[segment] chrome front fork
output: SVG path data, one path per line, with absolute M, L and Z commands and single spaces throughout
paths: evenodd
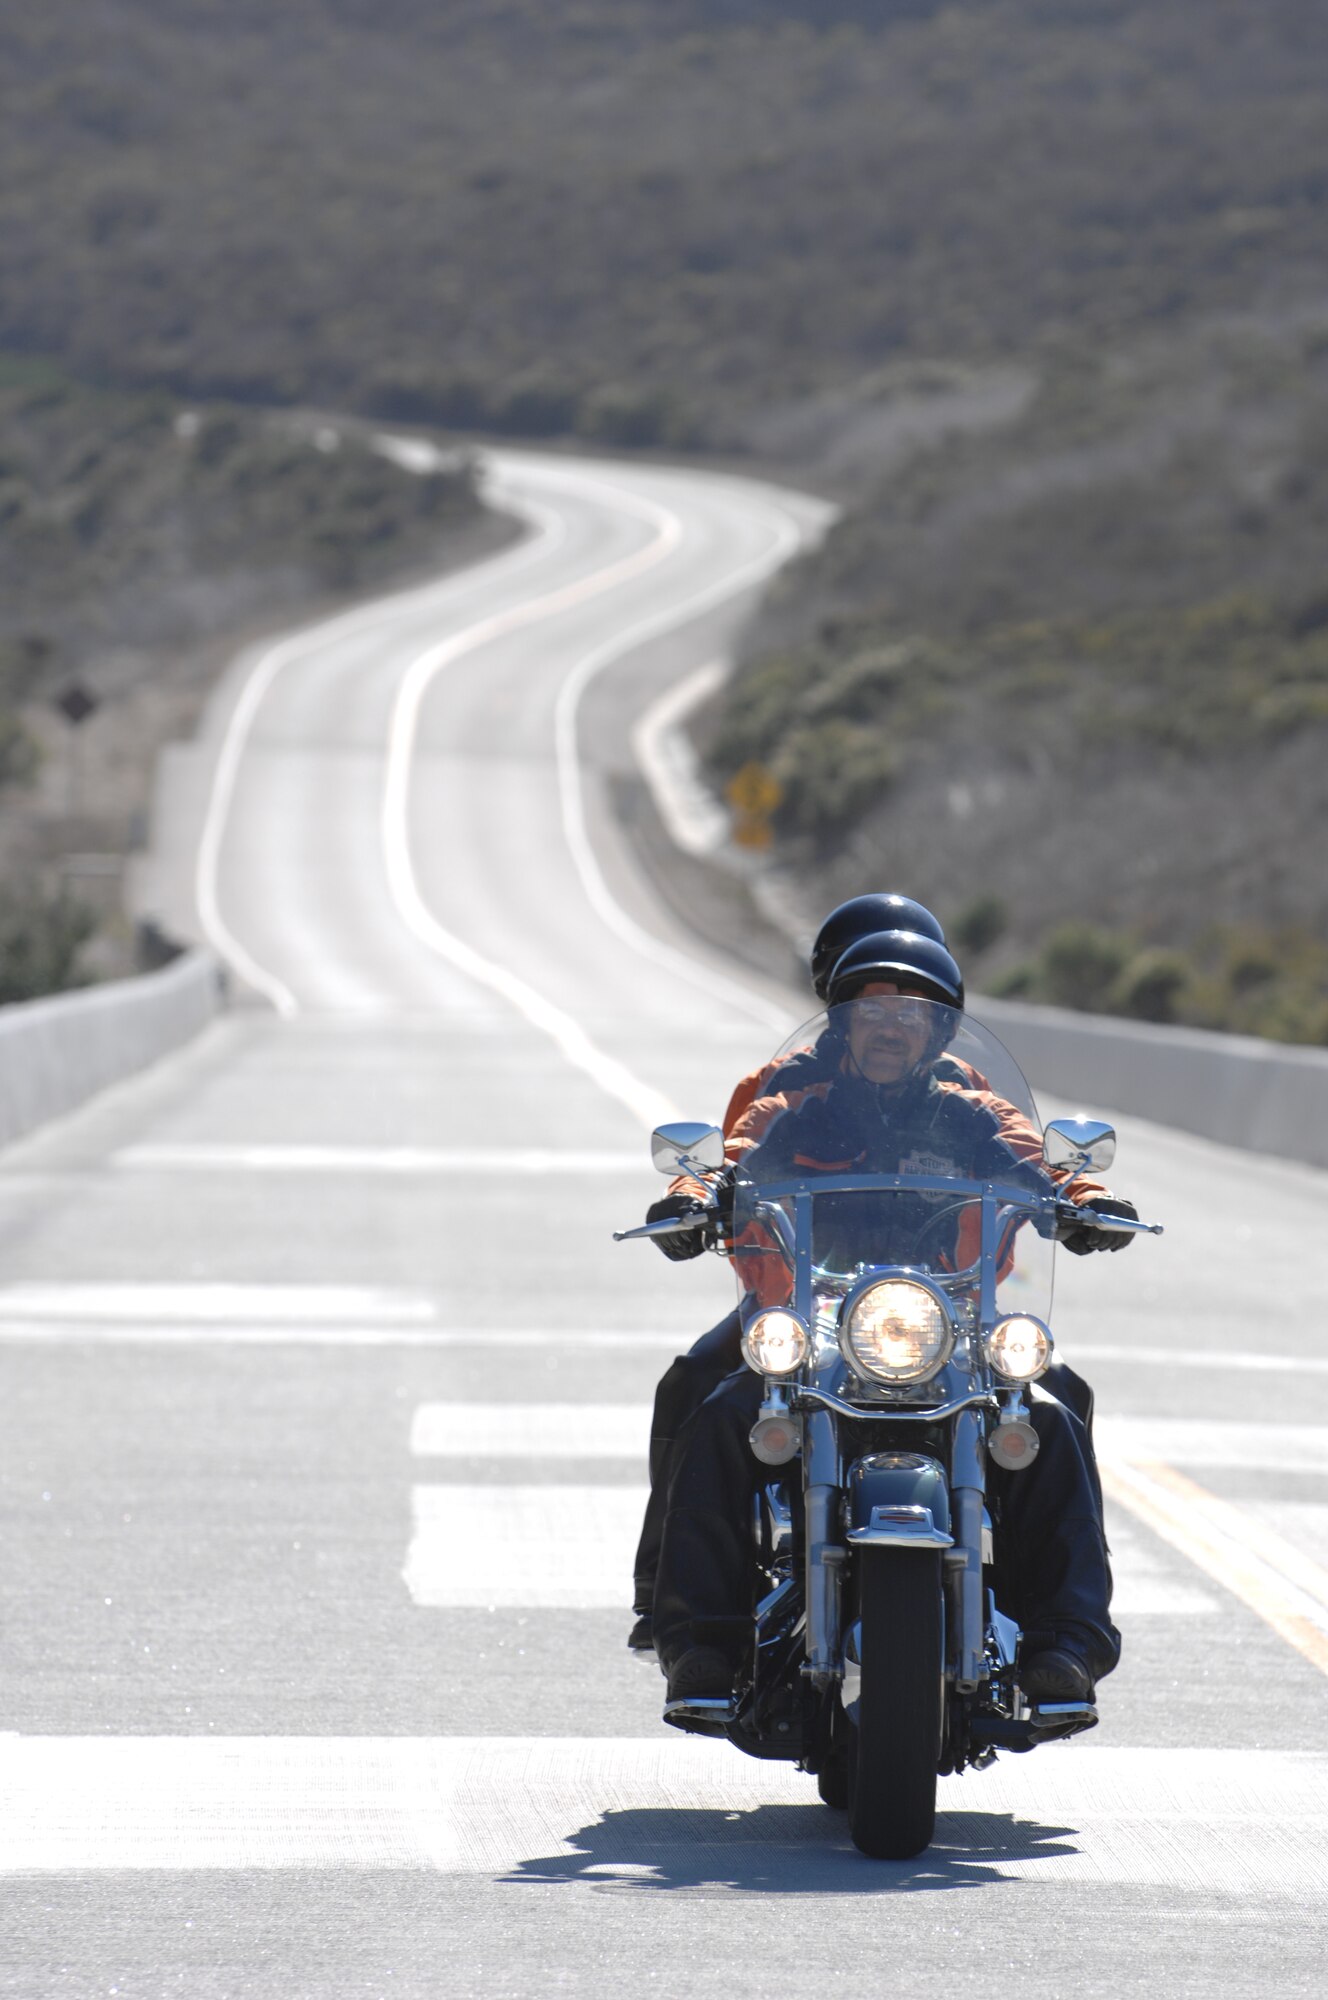
M 821 1692 L 837 1680 L 840 1668 L 841 1595 L 843 1572 L 847 1557 L 840 1516 L 842 1472 L 834 1417 L 826 1410 L 812 1410 L 804 1419 L 806 1631 L 807 1672 L 814 1688 Z
M 847 1555 L 840 1518 L 842 1471 L 834 1419 L 828 1411 L 813 1410 L 804 1418 L 804 1455 L 806 1527 L 805 1580 L 807 1672 L 815 1689 L 823 1690 L 837 1680 L 841 1671 L 842 1587 Z M 951 1650 L 957 1691 L 976 1692 L 985 1674 L 985 1605 L 983 1583 L 983 1541 L 986 1459 L 982 1418 L 977 1410 L 961 1410 L 954 1419 L 950 1475 L 954 1546 L 944 1553 L 948 1576 L 947 1604 L 955 1642 Z
M 983 1677 L 985 1665 L 985 1610 L 982 1569 L 986 1455 L 981 1417 L 976 1410 L 963 1410 L 954 1419 L 950 1481 L 952 1494 L 954 1547 L 945 1553 L 949 1586 L 947 1594 L 955 1641 L 950 1653 L 955 1665 L 955 1686 L 959 1692 L 974 1693 Z

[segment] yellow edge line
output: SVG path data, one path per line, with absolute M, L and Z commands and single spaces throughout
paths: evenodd
M 1100 1467 L 1105 1492 L 1253 1611 L 1322 1673 L 1328 1676 L 1328 1573 L 1280 1539 L 1248 1523 L 1238 1510 L 1165 1463 L 1113 1461 Z

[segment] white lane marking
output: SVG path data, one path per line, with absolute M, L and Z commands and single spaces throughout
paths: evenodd
M 624 1332 L 582 1334 L 578 1329 L 536 1332 L 482 1329 L 466 1332 L 368 1324 L 358 1325 L 285 1321 L 220 1322 L 192 1321 L 128 1323 L 76 1317 L 30 1318 L 0 1316 L 0 1341 L 11 1344 L 161 1346 L 189 1345 L 284 1346 L 319 1346 L 337 1348 L 425 1348 L 460 1351 L 480 1356 L 490 1349 L 531 1353 L 580 1349 L 651 1356 L 655 1366 L 661 1356 L 687 1350 L 695 1329 L 676 1334 Z
M 985 1773 L 940 1781 L 937 1835 L 930 1851 L 909 1864 L 877 1864 L 867 1880 L 842 1818 L 816 1803 L 814 1781 L 788 1765 L 746 1759 L 728 1748 L 661 1730 L 650 1738 L 35 1737 L 0 1740 L 0 1780 L 7 1806 L 0 1824 L 0 1870 L 11 1875 L 134 1870 L 420 1869 L 455 1875 L 631 1887 L 741 1883 L 759 1852 L 795 1890 L 813 1867 L 820 1883 L 870 1894 L 888 1880 L 933 1879 L 939 1863 L 961 1884 L 969 1864 L 974 1878 L 1077 1886 L 1146 1885 L 1247 1907 L 1264 1899 L 1322 1909 L 1328 1880 L 1328 1757 L 1300 1752 L 1066 1748 L 1002 1760 Z
M 1111 1418 L 1095 1425 L 1100 1458 L 1105 1462 L 1165 1458 L 1185 1464 L 1263 1466 L 1328 1473 L 1328 1426 L 1211 1423 L 1203 1420 L 1180 1420 Z M 616 1403 L 567 1405 L 450 1403 L 421 1405 L 421 1424 L 437 1437 L 492 1434 L 493 1447 L 465 1447 L 519 1456 L 534 1453 L 551 1419 L 570 1428 L 577 1419 L 584 1424 L 586 1438 L 605 1440 L 601 1448 L 588 1443 L 580 1455 L 593 1457 L 598 1449 L 619 1456 L 621 1441 L 648 1428 L 648 1406 Z M 450 1449 L 441 1442 L 433 1450 Z
M 1194 1466 L 1305 1472 L 1328 1476 L 1328 1425 L 1118 1416 L 1098 1416 L 1094 1428 L 1098 1457 L 1103 1461 L 1165 1461 Z
M 428 1609 L 628 1609 L 636 1548 L 647 1493 L 644 1485 L 550 1484 L 536 1486 L 446 1483 L 412 1488 L 413 1531 L 402 1576 L 415 1604 Z M 421 1455 L 508 1459 L 518 1438 L 530 1456 L 585 1459 L 630 1457 L 644 1461 L 649 1411 L 622 1406 L 601 1429 L 598 1410 L 577 1441 L 557 1417 L 544 1434 L 532 1419 L 539 1414 L 523 1407 L 459 1405 L 457 1423 L 440 1419 L 435 1406 L 425 1405 L 417 1417 L 411 1448 Z M 1168 1580 L 1156 1558 L 1134 1565 L 1138 1544 L 1122 1548 L 1113 1610 L 1125 1616 L 1199 1615 L 1216 1609 L 1211 1595 Z M 467 1421 L 473 1409 L 482 1413 L 473 1431 Z
M 1181 1578 L 1182 1569 L 1186 1577 L 1193 1573 L 1173 1558 L 1164 1557 L 1152 1537 L 1144 1535 L 1129 1516 L 1111 1523 L 1112 1564 L 1115 1580 L 1112 1607 L 1113 1618 L 1143 1616 L 1212 1615 L 1222 1608 L 1216 1593 Z
M 220 907 L 219 884 L 220 857 L 242 757 L 260 707 L 282 669 L 305 648 L 351 636 L 382 619 L 381 599 L 292 633 L 259 655 L 248 673 L 226 723 L 216 763 L 195 866 L 195 900 L 202 932 L 222 960 L 247 984 L 269 999 L 279 1014 L 289 1019 L 299 1012 L 299 1004 L 288 984 L 260 965 L 227 924 Z M 452 595 L 526 568 L 555 549 L 566 533 L 563 523 L 549 513 L 531 523 L 534 530 L 518 547 L 478 563 L 443 586 Z M 440 588 L 434 584 L 396 595 L 391 601 L 400 609 L 423 602 Z
M 1262 1374 L 1269 1373 L 1328 1374 L 1328 1357 L 1273 1353 L 1247 1350 L 1238 1351 L 1204 1348 L 1186 1349 L 1114 1343 L 1076 1342 L 1064 1358 L 1074 1364 L 1080 1359 L 1149 1367 L 1179 1367 L 1205 1371 L 1224 1370 Z
M 1117 1462 L 1101 1467 L 1105 1492 L 1242 1602 L 1323 1673 L 1328 1674 L 1328 1573 L 1297 1549 L 1171 1467 L 1160 1463 Z
M 283 1144 L 146 1143 L 125 1148 L 111 1156 L 111 1165 L 118 1169 L 152 1171 L 232 1171 L 285 1173 L 448 1174 L 491 1174 L 532 1176 L 576 1174 L 617 1176 L 631 1171 L 648 1172 L 642 1150 L 523 1148 Z
M 377 1322 L 398 1326 L 433 1322 L 437 1316 L 436 1303 L 427 1296 L 378 1287 L 277 1284 L 93 1282 L 50 1283 L 23 1282 L 0 1286 L 0 1319 L 191 1322 L 212 1325 L 260 1321 L 270 1324 Z
M 648 639 L 675 628 L 777 571 L 805 540 L 804 531 L 791 513 L 784 513 L 779 530 L 768 547 L 738 569 L 610 637 L 580 659 L 561 685 L 553 716 L 563 830 L 587 899 L 606 926 L 638 955 L 758 1019 L 783 1038 L 797 1023 L 785 1008 L 772 1005 L 750 989 L 658 939 L 633 920 L 611 895 L 586 830 L 583 786 L 577 736 L 579 706 L 585 691 L 603 670 Z M 610 487 L 623 507 L 641 506 L 634 496 Z
M 675 1115 L 669 1100 L 595 1045 L 578 1022 L 500 964 L 485 958 L 440 924 L 421 896 L 410 851 L 409 806 L 412 762 L 421 709 L 431 683 L 446 666 L 489 641 L 594 598 L 663 562 L 681 540 L 682 528 L 676 514 L 651 506 L 655 537 L 635 553 L 534 600 L 509 608 L 431 647 L 412 660 L 400 684 L 391 716 L 381 822 L 381 839 L 390 893 L 403 923 L 430 950 L 470 978 L 503 997 L 536 1028 L 548 1035 L 565 1059 L 648 1128 Z
M 729 837 L 729 816 L 699 776 L 695 754 L 680 725 L 685 717 L 723 684 L 727 670 L 723 661 L 712 661 L 694 670 L 659 696 L 640 717 L 631 733 L 632 748 L 671 841 L 684 852 L 702 856 L 712 854 Z
M 201 1287 L 202 1299 L 183 1287 L 175 1308 L 153 1288 L 34 1284 L 0 1289 L 0 1342 L 78 1345 L 303 1345 L 342 1348 L 438 1348 L 481 1357 L 491 1349 L 528 1354 L 583 1351 L 649 1358 L 652 1366 L 692 1345 L 694 1326 L 672 1332 L 650 1329 L 588 1330 L 582 1327 L 442 1328 L 431 1323 L 439 1308 L 433 1299 L 409 1303 L 409 1295 L 363 1293 L 362 1315 L 358 1317 L 353 1294 L 339 1298 L 334 1287 L 325 1306 L 307 1296 L 303 1307 L 290 1300 L 267 1311 L 260 1288 L 235 1287 L 228 1305 L 205 1295 L 220 1288 Z M 277 1297 L 288 1288 L 272 1288 Z
M 479 1486 L 450 1484 L 412 1488 L 413 1532 L 402 1577 L 416 1605 L 427 1608 L 627 1609 L 630 1604 L 634 1558 L 646 1496 L 645 1487 L 605 1485 Z
M 486 1404 L 467 1402 L 429 1402 L 416 1407 L 409 1446 L 414 1455 L 487 1457 L 591 1459 L 644 1458 L 649 1438 L 651 1410 L 647 1404 Z

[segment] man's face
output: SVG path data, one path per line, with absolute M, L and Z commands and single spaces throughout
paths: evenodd
M 864 985 L 852 1005 L 848 1034 L 848 1049 L 855 1065 L 868 1082 L 883 1085 L 902 1084 L 925 1058 L 929 1044 L 934 1006 L 906 982 L 879 980 Z

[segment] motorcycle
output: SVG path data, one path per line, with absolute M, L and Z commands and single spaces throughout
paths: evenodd
M 1161 1234 L 1161 1227 L 1073 1206 L 1060 1189 L 1073 1174 L 1101 1172 L 1115 1156 L 1113 1128 L 1092 1119 L 1054 1119 L 1043 1134 L 1030 1089 L 1010 1054 L 979 1022 L 924 1000 L 901 1000 L 928 1052 L 912 1082 L 928 1114 L 915 1129 L 896 1089 L 859 1090 L 856 1129 L 843 1157 L 809 1163 L 780 1141 L 780 1119 L 730 1160 L 718 1127 L 664 1124 L 652 1136 L 653 1164 L 708 1191 L 705 1213 L 618 1232 L 615 1241 L 698 1227 L 737 1271 L 745 1363 L 764 1383 L 750 1448 L 768 1474 L 753 1505 L 751 1636 L 731 1700 L 696 1698 L 667 1705 L 667 1723 L 728 1741 L 751 1757 L 791 1760 L 816 1777 L 821 1800 L 847 1812 L 852 1840 L 866 1855 L 899 1859 L 919 1854 L 933 1839 L 938 1776 L 989 1766 L 1000 1751 L 1023 1752 L 1095 1726 L 1093 1703 L 1028 1701 L 1020 1686 L 1021 1630 L 996 1600 L 987 1471 L 994 1463 L 1019 1476 L 1039 1449 L 1028 1394 L 1053 1357 L 1049 1315 L 1055 1239 L 1077 1227 Z M 853 1055 L 891 1009 L 859 999 L 807 1023 L 775 1060 L 814 1050 L 852 1067 Z M 1011 1114 L 977 1159 L 958 1157 L 945 1093 L 994 1092 Z M 1023 1152 L 1007 1143 L 1011 1129 L 1025 1134 Z

